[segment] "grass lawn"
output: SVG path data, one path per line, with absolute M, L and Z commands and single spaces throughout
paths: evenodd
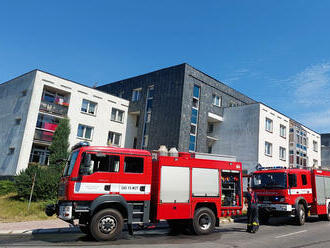
M 51 218 L 55 219 L 57 217 L 49 217 L 44 213 L 44 209 L 48 202 L 31 202 L 29 211 L 27 210 L 28 206 L 28 201 L 23 201 L 18 199 L 14 193 L 12 193 L 4 196 L 0 196 L 0 222 L 17 222 L 21 221 L 42 220 L 51 219 Z

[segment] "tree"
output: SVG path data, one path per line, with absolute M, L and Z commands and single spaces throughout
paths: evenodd
M 49 146 L 50 154 L 49 159 L 49 163 L 51 166 L 55 166 L 58 160 L 64 160 L 68 158 L 69 153 L 68 148 L 69 150 L 69 142 L 68 140 L 70 132 L 70 126 L 69 119 L 65 118 L 64 118 L 59 121 L 59 125 L 57 127 L 53 136 L 53 139 L 51 145 Z

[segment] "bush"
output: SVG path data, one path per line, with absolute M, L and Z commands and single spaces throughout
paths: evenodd
M 32 201 L 47 200 L 55 200 L 57 197 L 57 193 L 58 185 L 61 175 L 61 169 L 54 166 L 47 167 L 38 165 L 31 165 L 19 174 L 15 179 L 15 183 L 17 191 L 18 197 L 29 200 L 30 195 L 34 176 L 36 175 L 34 189 L 32 197 Z
M 0 181 L 0 196 L 9 194 L 10 193 L 16 192 L 15 185 L 16 184 L 12 181 L 6 180 L 2 180 L 4 181 Z

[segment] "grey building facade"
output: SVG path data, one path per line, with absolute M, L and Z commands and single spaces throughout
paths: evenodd
M 330 169 L 330 133 L 325 133 L 327 134 L 321 134 L 321 166 L 324 167 L 329 167 Z
M 165 145 L 168 147 L 176 147 L 180 151 L 193 151 L 207 153 L 211 153 L 214 144 L 221 138 L 214 136 L 215 132 L 223 120 L 223 113 L 224 107 L 238 106 L 248 104 L 257 103 L 254 100 L 233 89 L 217 80 L 185 63 L 178 65 L 101 86 L 96 89 L 121 97 L 130 101 L 129 112 L 129 119 L 135 124 L 135 129 L 126 136 L 126 146 L 151 150 L 158 149 L 160 145 Z

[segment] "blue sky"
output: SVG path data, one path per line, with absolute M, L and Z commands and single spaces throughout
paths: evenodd
M 186 62 L 249 96 L 270 106 L 321 133 L 330 131 L 330 1 L 270 1 L 236 0 L 220 1 L 99 1 L 33 1 L 1 0 L 0 5 L 0 83 L 36 68 L 91 86 L 96 82 L 100 85 L 170 66 Z

